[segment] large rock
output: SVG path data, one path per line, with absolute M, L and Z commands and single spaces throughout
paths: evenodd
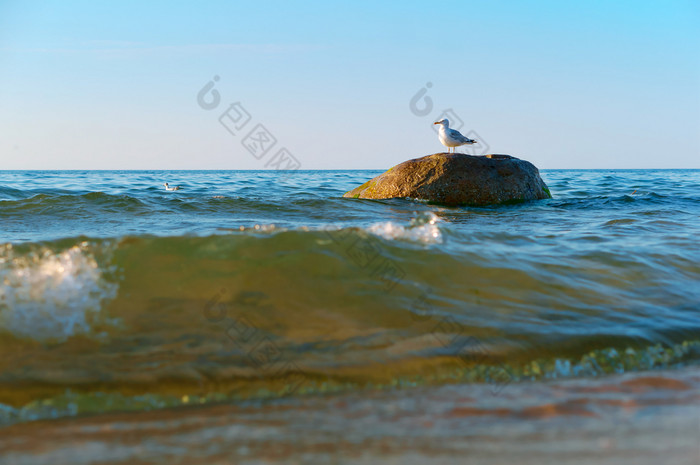
M 362 185 L 344 194 L 344 197 L 370 199 L 407 198 L 423 200 L 433 203 L 450 206 L 461 205 L 483 205 L 551 198 L 549 190 L 540 176 L 537 168 L 529 162 L 507 155 L 496 155 L 474 156 L 463 154 L 439 153 L 406 161 L 392 168 Z

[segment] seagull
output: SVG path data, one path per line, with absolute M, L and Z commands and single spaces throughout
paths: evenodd
M 454 148 L 466 144 L 471 145 L 479 142 L 468 138 L 462 135 L 459 131 L 449 128 L 449 120 L 446 118 L 434 123 L 441 125 L 439 132 L 439 141 L 448 148 L 448 153 L 450 148 Z
M 164 183 L 165 189 L 168 191 L 176 191 L 180 189 L 180 186 L 178 186 L 170 187 L 168 183 Z

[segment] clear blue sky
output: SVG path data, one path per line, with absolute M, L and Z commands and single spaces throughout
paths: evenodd
M 464 121 L 463 132 L 475 131 L 491 153 L 508 153 L 531 161 L 541 168 L 700 168 L 700 3 L 696 1 L 597 1 L 575 2 L 460 1 L 420 2 L 206 2 L 194 7 L 180 2 L 0 1 L 0 169 L 261 169 L 275 150 L 285 146 L 306 169 L 387 168 L 406 159 L 443 151 L 430 124 L 444 110 L 450 108 Z M 217 120 L 233 102 L 240 102 L 253 118 L 242 132 L 261 122 L 279 142 L 259 161 L 241 144 L 245 133 L 231 135 Z M 207 111 L 197 104 L 197 93 L 215 74 L 221 104 Z M 410 112 L 410 101 L 429 81 L 433 110 L 423 117 Z

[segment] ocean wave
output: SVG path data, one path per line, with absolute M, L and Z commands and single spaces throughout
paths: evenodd
M 124 194 L 115 195 L 102 192 L 90 192 L 70 193 L 53 192 L 51 193 L 36 193 L 28 197 L 11 200 L 0 200 L 0 217 L 15 217 L 20 216 L 28 219 L 33 215 L 48 215 L 53 216 L 68 213 L 74 217 L 82 213 L 94 214 L 116 212 L 122 213 L 127 212 L 135 212 L 146 207 L 146 204 L 138 198 Z
M 0 247 L 0 329 L 15 335 L 41 341 L 53 340 L 62 341 L 73 335 L 91 333 L 91 322 L 98 319 L 103 303 L 115 297 L 119 285 L 103 280 L 103 272 L 91 252 L 89 243 L 85 241 L 61 251 L 46 247 L 33 247 L 23 253 L 17 253 L 10 243 Z
M 443 236 L 438 224 L 440 221 L 439 217 L 433 212 L 423 212 L 411 220 L 410 224 L 406 226 L 392 222 L 384 222 L 374 224 L 366 228 L 367 231 L 383 238 L 391 240 L 397 239 L 406 240 L 427 244 L 434 243 L 442 243 Z
M 695 282 L 700 272 L 692 253 L 684 255 L 659 251 L 637 256 L 606 242 L 603 236 L 587 234 L 552 255 L 549 244 L 555 239 L 510 231 L 479 230 L 465 235 L 433 212 L 422 212 L 407 222 L 387 221 L 360 227 L 292 228 L 263 223 L 245 227 L 221 228 L 221 234 L 209 236 L 135 236 L 118 239 L 66 239 L 18 246 L 4 245 L 0 257 L 0 329 L 22 337 L 65 338 L 75 334 L 93 334 L 90 323 L 108 304 L 115 319 L 150 311 L 153 302 L 169 299 L 183 304 L 190 316 L 180 329 L 185 330 L 192 319 L 201 318 L 200 307 L 222 288 L 238 292 L 263 292 L 276 302 L 281 319 L 287 320 L 286 312 L 295 312 L 300 317 L 317 312 L 316 292 L 320 289 L 332 305 L 327 311 L 337 316 L 347 313 L 367 324 L 370 315 L 383 311 L 385 329 L 401 328 L 421 300 L 430 301 L 432 315 L 450 315 L 480 331 L 496 324 L 504 332 L 539 343 L 568 334 L 589 337 L 599 333 L 603 321 L 609 336 L 642 338 L 649 343 L 659 342 L 677 331 L 672 341 L 692 339 L 700 328 L 700 318 L 691 311 L 691 302 L 700 300 Z M 608 221 L 603 228 L 634 227 L 635 221 L 626 218 Z M 688 248 L 688 240 L 680 235 L 678 247 Z M 656 316 L 666 314 L 662 322 Z
M 396 373 L 380 378 L 369 379 L 354 376 L 315 378 L 305 375 L 295 394 L 301 395 L 338 393 L 365 390 L 376 390 L 460 383 L 483 383 L 488 386 L 490 397 L 494 399 L 512 384 L 527 381 L 574 379 L 683 367 L 700 359 L 700 341 L 687 341 L 667 347 L 657 345 L 634 349 L 629 347 L 623 350 L 612 348 L 595 350 L 577 359 L 556 358 L 531 360 L 493 365 L 477 363 L 484 357 L 470 355 L 463 358 L 469 361 L 435 368 L 424 374 Z M 0 403 L 0 426 L 16 423 L 97 413 L 152 410 L 186 406 L 228 403 L 241 401 L 278 399 L 289 395 L 289 385 L 281 385 L 272 379 L 262 379 L 248 380 L 255 388 L 244 391 L 227 391 L 219 381 L 206 388 L 184 385 L 177 391 L 152 385 L 151 392 L 134 395 L 125 394 L 119 385 L 113 386 L 105 391 L 66 390 L 54 396 L 33 400 L 22 405 L 14 406 Z
M 156 226 L 148 224 L 149 235 L 113 233 L 112 238 L 76 237 L 53 240 L 40 227 L 41 241 L 1 246 L 0 255 L 0 371 L 0 403 L 15 407 L 62 395 L 66 386 L 103 407 L 94 390 L 107 392 L 104 402 L 122 402 L 112 396 L 155 395 L 159 400 L 173 394 L 215 399 L 222 391 L 241 398 L 288 391 L 288 379 L 302 374 L 311 392 L 376 383 L 407 385 L 423 382 L 490 382 L 507 371 L 513 380 L 574 376 L 590 376 L 698 361 L 698 348 L 683 343 L 700 340 L 698 249 L 683 215 L 643 215 L 649 208 L 581 217 L 567 213 L 550 216 L 555 199 L 532 205 L 447 209 L 398 200 L 356 202 L 349 199 L 215 197 L 210 191 L 198 198 L 152 191 L 132 211 L 128 194 L 83 193 L 68 199 L 62 193 L 33 200 L 51 210 L 51 215 L 30 215 L 35 224 L 48 224 L 57 210 L 74 219 L 76 212 L 103 223 L 107 234 L 117 211 L 126 226 L 135 230 L 142 211 L 158 209 Z M 215 233 L 197 234 L 190 225 L 178 230 L 179 221 L 203 222 L 205 209 L 216 213 L 209 217 Z M 601 199 L 589 199 L 576 213 L 587 214 Z M 103 206 L 95 217 L 79 203 Z M 635 205 L 640 201 L 618 198 L 624 205 Z
M 428 302 L 430 318 L 447 315 L 478 332 L 497 326 L 500 340 L 512 336 L 528 341 L 521 349 L 556 341 L 570 334 L 586 338 L 600 334 L 601 323 L 609 336 L 650 342 L 687 340 L 698 335 L 700 320 L 691 303 L 699 301 L 696 281 L 700 269 L 691 256 L 657 252 L 640 256 L 612 248 L 601 248 L 600 240 L 586 242 L 550 255 L 545 239 L 536 240 L 525 233 L 483 231 L 464 236 L 433 214 L 418 214 L 410 223 L 382 222 L 362 228 L 292 229 L 266 224 L 231 229 L 214 236 L 126 237 L 119 239 L 71 239 L 18 246 L 4 245 L 0 257 L 0 329 L 22 337 L 65 339 L 75 334 L 93 334 L 91 323 L 108 305 L 111 316 L 127 323 L 152 310 L 153 303 L 166 300 L 179 303 L 186 317 L 174 331 L 188 330 L 193 320 L 201 319 L 201 308 L 219 289 L 229 289 L 229 294 L 259 292 L 269 296 L 276 306 L 269 324 L 294 326 L 288 315 L 318 317 L 317 292 L 321 291 L 331 306 L 323 312 L 361 324 L 358 336 L 371 329 L 375 314 L 383 314 L 382 328 L 399 331 L 423 301 Z

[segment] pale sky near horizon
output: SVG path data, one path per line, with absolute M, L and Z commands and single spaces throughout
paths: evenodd
M 0 1 L 0 169 L 263 169 L 281 148 L 286 148 L 305 169 L 384 169 L 410 158 L 443 151 L 431 124 L 444 110 L 451 109 L 464 123 L 461 130 L 483 142 L 477 150 L 509 154 L 529 160 L 540 168 L 700 168 L 700 1 L 472 2 L 210 2 L 193 7 L 170 2 Z M 266 152 L 246 149 L 244 138 L 259 123 L 277 140 Z M 197 94 L 215 75 L 220 103 L 208 110 L 198 105 Z M 241 103 L 235 119 L 227 112 L 233 102 Z M 227 113 L 230 133 L 218 119 Z

